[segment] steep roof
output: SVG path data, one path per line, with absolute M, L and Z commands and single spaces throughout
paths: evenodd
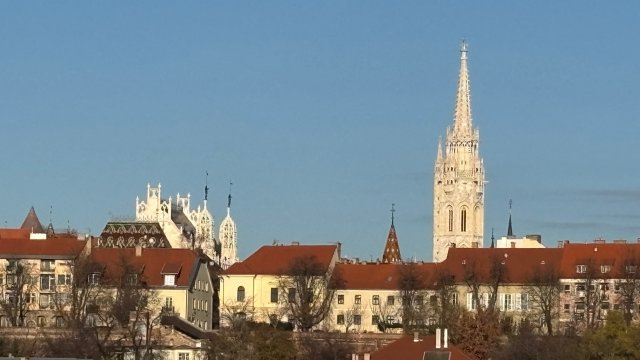
M 338 273 L 343 281 L 341 288 L 346 289 L 363 289 L 398 290 L 401 288 L 399 282 L 403 273 L 403 269 L 407 270 L 411 266 L 415 267 L 416 272 L 422 279 L 426 287 L 430 287 L 430 280 L 437 264 L 432 263 L 412 263 L 408 264 L 400 263 L 374 263 L 354 264 L 336 263 L 335 273 Z
M 33 205 L 30 209 L 21 226 L 21 229 L 29 230 L 35 233 L 45 233 L 44 227 L 42 225 L 37 215 L 36 214 Z
M 190 287 L 202 260 L 190 249 L 152 248 L 142 248 L 140 256 L 136 256 L 136 248 L 92 248 L 90 256 L 92 260 L 104 267 L 103 277 L 106 279 L 115 279 L 122 276 L 123 265 L 129 266 L 141 271 L 143 280 L 150 286 L 164 286 L 163 269 L 168 268 L 172 271 L 168 272 L 176 275 L 175 286 Z M 204 266 L 204 260 L 201 265 Z
M 0 258 L 11 258 L 54 259 L 58 258 L 63 259 L 71 259 L 80 254 L 87 244 L 87 240 L 78 238 L 78 236 L 70 234 L 60 234 L 50 238 L 39 240 L 30 240 L 30 230 L 22 229 L 0 229 Z
M 243 261 L 234 264 L 227 269 L 223 274 L 232 275 L 251 275 L 255 274 L 262 275 L 279 275 L 283 274 L 294 259 L 304 257 L 313 257 L 328 270 L 334 260 L 338 258 L 338 245 L 297 245 L 267 245 L 263 246 Z
M 396 232 L 395 227 L 392 220 L 392 222 L 387 238 L 384 251 L 383 253 L 382 262 L 387 263 L 393 263 L 401 261 L 401 257 L 398 240 Z
M 450 346 L 446 349 L 435 349 L 436 341 L 436 337 L 432 335 L 420 337 L 418 341 L 414 341 L 414 336 L 407 335 L 372 353 L 370 359 L 373 360 L 395 360 L 399 359 L 408 360 L 421 360 L 425 359 L 425 352 L 427 352 L 433 357 L 426 357 L 426 359 L 439 359 L 462 360 L 472 360 L 471 357 L 455 346 Z M 432 356 L 435 352 L 435 355 L 444 354 L 445 357 Z M 449 358 L 445 355 L 450 354 Z

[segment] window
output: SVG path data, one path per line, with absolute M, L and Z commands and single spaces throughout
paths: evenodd
M 241 302 L 245 300 L 245 289 L 243 286 L 239 286 L 237 289 L 237 301 Z
M 173 312 L 174 310 L 173 301 L 172 297 L 166 297 L 165 300 L 164 310 L 167 311 Z
M 375 305 L 379 305 L 380 300 L 379 295 L 373 295 L 372 300 L 372 304 Z
M 91 285 L 99 285 L 100 279 L 100 273 L 92 273 L 88 275 L 88 284 Z
M 25 296 L 25 303 L 31 304 L 32 303 L 36 303 L 36 294 L 34 293 L 26 293 Z
M 272 303 L 277 303 L 278 301 L 278 288 L 271 288 L 270 301 Z
M 522 294 L 516 294 L 515 297 L 515 310 L 522 311 L 527 311 L 528 309 L 528 294 L 524 294 L 520 293 Z
M 409 305 L 411 304 L 411 300 L 410 296 L 403 296 L 402 299 L 402 305 Z
M 125 280 L 126 284 L 130 286 L 134 286 L 138 284 L 138 274 L 136 273 L 130 273 L 126 275 Z
M 55 290 L 55 275 L 51 274 L 48 274 L 44 275 L 40 275 L 40 290 Z
M 53 306 L 53 294 L 51 294 L 41 293 L 39 297 L 39 303 L 40 309 L 45 309 L 52 308 Z
M 458 300 L 458 293 L 453 293 L 451 298 L 451 304 L 454 305 L 458 305 L 459 301 Z
M 57 316 L 55 319 L 55 321 L 56 327 L 61 328 L 65 326 L 64 318 L 60 316 Z
M 601 265 L 601 273 L 609 273 L 611 270 L 611 265 Z
M 467 309 L 473 311 L 474 309 L 475 311 L 477 306 L 476 302 L 476 299 L 474 299 L 473 294 L 474 293 L 467 293 Z
M 190 360 L 189 353 L 181 352 L 179 352 L 178 355 L 178 360 Z
M 379 321 L 379 315 L 372 315 L 372 322 L 371 320 L 372 325 L 377 325 Z
M 454 210 L 450 209 L 448 211 L 448 227 L 450 232 L 454 231 L 453 230 L 453 211 Z
M 500 310 L 505 311 L 509 311 L 513 309 L 512 294 L 499 294 L 500 304 Z
M 46 325 L 46 321 L 44 316 L 38 316 L 37 319 L 37 326 L 42 327 L 44 327 Z
M 164 285 L 167 286 L 174 286 L 176 285 L 175 280 L 175 274 L 164 274 Z
M 438 297 L 435 295 L 431 295 L 429 298 L 429 302 L 430 306 L 437 306 L 438 302 Z
M 395 317 L 393 316 L 388 316 L 387 319 L 387 323 L 390 324 L 394 324 L 395 322 Z
M 353 320 L 354 325 L 359 325 L 357 326 L 361 325 L 361 315 L 354 315 Z
M 361 295 L 355 295 L 354 302 L 356 304 L 361 304 Z
M 632 274 L 636 273 L 637 267 L 636 265 L 626 265 L 625 268 L 626 272 L 630 274 Z
M 395 300 L 394 296 L 388 296 L 387 299 L 387 305 L 394 305 Z
M 287 296 L 288 298 L 288 302 L 293 303 L 296 301 L 296 289 L 294 288 L 289 288 Z
M 337 314 L 337 324 L 340 325 L 344 325 L 345 321 L 345 319 L 343 314 L 339 314 L 338 316 Z
M 566 303 L 565 305 L 564 303 L 564 313 L 569 313 L 570 311 L 570 304 Z
M 71 285 L 72 281 L 71 280 L 71 274 L 59 274 L 57 277 L 57 284 L 60 285 Z
M 15 273 L 17 269 L 18 265 L 18 260 L 12 259 L 13 260 L 8 260 L 7 271 L 9 273 Z
M 586 273 L 587 267 L 586 265 L 576 265 L 576 273 Z
M 338 296 L 338 304 L 344 304 L 344 295 L 340 294 Z
M 55 270 L 55 260 L 41 260 L 41 265 L 40 270 L 50 272 Z
M 564 293 L 566 294 L 570 294 L 571 290 L 571 285 L 567 284 L 568 285 L 564 285 Z
M 416 296 L 414 301 L 415 305 L 423 305 L 424 301 L 423 297 L 422 295 L 418 295 Z
M 466 209 L 463 209 L 461 212 L 461 230 L 462 232 L 466 232 L 466 218 L 467 213 Z

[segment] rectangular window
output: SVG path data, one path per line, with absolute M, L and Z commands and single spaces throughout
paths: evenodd
M 178 354 L 178 360 L 190 360 L 189 353 L 181 352 L 179 353 Z
M 175 286 L 175 274 L 165 274 L 164 277 L 164 285 L 167 286 Z
M 361 315 L 354 315 L 353 320 L 354 325 L 361 325 Z
M 394 305 L 395 300 L 394 296 L 388 296 L 387 299 L 387 305 Z
M 515 310 L 520 311 L 527 311 L 528 309 L 528 294 L 524 293 L 520 293 L 522 294 L 515 294 Z
M 39 303 L 40 309 L 48 309 L 53 307 L 53 294 L 46 294 L 41 293 L 39 297 Z
M 43 275 L 40 275 L 40 290 L 51 290 L 49 291 L 55 290 L 55 275 L 51 274 L 47 274 Z
M 458 300 L 458 293 L 452 293 L 451 302 L 452 305 L 458 305 L 459 301 Z
M 380 300 L 379 295 L 373 295 L 372 300 L 372 304 L 375 305 L 379 305 Z
M 29 293 L 25 294 L 25 302 L 29 304 L 34 303 L 36 303 L 36 294 L 34 293 Z
M 278 301 L 278 288 L 271 288 L 270 298 L 270 302 L 273 303 L 277 303 Z
M 17 269 L 18 265 L 18 260 L 12 259 L 10 260 L 6 260 L 8 261 L 7 270 L 8 273 L 15 273 Z
M 570 311 L 570 304 L 566 303 L 564 305 L 563 311 L 564 309 L 564 313 L 569 313 Z
M 393 316 L 388 316 L 387 319 L 387 323 L 390 324 L 394 324 L 395 322 L 395 317 Z
M 60 274 L 56 277 L 58 278 L 57 283 L 59 285 L 71 285 L 71 274 Z
M 296 298 L 296 289 L 294 288 L 289 288 L 288 295 L 287 293 L 288 300 L 290 303 L 294 303 Z
M 55 270 L 55 260 L 41 260 L 41 264 L 40 271 L 50 272 Z
M 576 265 L 576 273 L 586 273 L 587 270 L 587 266 L 585 265 Z
M 92 273 L 88 275 L 88 284 L 91 285 L 99 285 L 100 279 L 100 273 Z
M 601 265 L 601 273 L 609 273 L 611 270 L 611 265 Z
M 344 325 L 345 321 L 345 319 L 343 314 L 339 314 L 338 316 L 337 314 L 337 324 L 340 325 Z
M 356 304 L 361 304 L 361 295 L 355 295 L 354 302 Z
M 372 315 L 372 325 L 377 325 L 379 321 L 379 315 Z
M 37 326 L 42 327 L 44 327 L 46 325 L 46 321 L 44 316 L 38 316 L 37 319 Z
M 338 296 L 338 304 L 344 304 L 344 295 L 340 294 Z
M 637 267 L 636 265 L 626 265 L 625 268 L 626 272 L 630 274 L 632 274 L 636 273 Z
M 476 310 L 476 298 L 475 300 L 472 293 L 467 293 L 467 309 L 471 311 Z
M 423 305 L 424 301 L 424 299 L 422 295 L 418 295 L 416 296 L 414 301 L 415 305 Z
M 566 294 L 570 294 L 571 290 L 571 285 L 567 284 L 568 285 L 564 285 L 564 293 Z

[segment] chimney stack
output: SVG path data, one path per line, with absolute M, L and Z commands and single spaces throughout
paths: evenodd
M 136 245 L 135 248 L 135 255 L 136 257 L 140 257 L 142 254 L 142 246 L 140 245 Z
M 446 349 L 448 348 L 448 330 L 446 327 L 444 330 L 444 339 L 443 348 Z
M 438 328 L 436 330 L 436 344 L 435 348 L 438 349 L 440 349 L 441 345 L 441 330 L 442 329 Z

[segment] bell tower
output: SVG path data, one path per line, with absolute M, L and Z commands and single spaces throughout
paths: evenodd
M 460 50 L 460 67 L 453 123 L 453 127 L 448 127 L 443 151 L 442 139 L 439 140 L 434 170 L 433 215 L 433 262 L 440 262 L 446 259 L 448 249 L 452 247 L 483 247 L 484 205 L 484 180 L 485 176 L 483 161 L 479 153 L 479 131 L 473 128 L 471 108 L 470 87 L 468 67 L 468 50 L 467 43 L 463 41 Z

